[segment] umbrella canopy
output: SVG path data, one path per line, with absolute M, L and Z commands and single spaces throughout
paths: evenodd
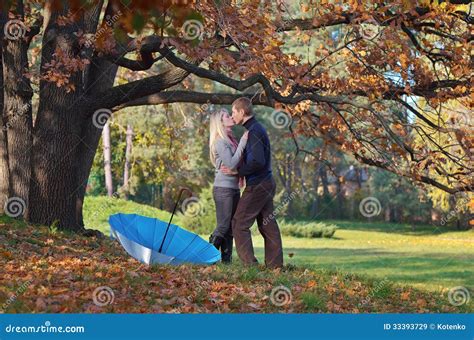
M 220 252 L 211 244 L 207 242 L 199 236 L 176 225 L 165 222 L 158 219 L 142 216 L 135 214 L 123 214 L 119 213 L 109 217 L 109 223 L 111 227 L 111 237 L 116 238 L 130 255 L 143 263 L 148 264 L 158 263 L 163 264 L 172 264 L 176 265 L 184 263 L 205 264 L 212 264 L 221 260 Z

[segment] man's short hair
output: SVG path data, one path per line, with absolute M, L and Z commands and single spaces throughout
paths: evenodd
M 252 105 L 252 103 L 250 99 L 246 97 L 240 97 L 233 102 L 232 106 L 237 110 L 243 110 L 245 116 L 252 116 L 254 115 Z

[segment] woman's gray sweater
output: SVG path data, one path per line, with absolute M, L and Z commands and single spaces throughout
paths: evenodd
M 230 169 L 235 170 L 241 159 L 244 150 L 247 143 L 247 138 L 241 138 L 237 148 L 223 139 L 218 139 L 215 143 L 215 152 L 216 160 L 215 175 L 214 186 L 219 187 L 224 187 L 228 188 L 239 189 L 239 179 L 238 175 L 227 175 L 223 173 L 220 169 L 222 165 L 223 165 Z

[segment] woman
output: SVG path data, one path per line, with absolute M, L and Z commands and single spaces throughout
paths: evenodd
M 248 139 L 248 132 L 245 132 L 239 143 L 234 136 L 231 129 L 235 123 L 227 110 L 223 109 L 210 115 L 210 137 L 209 142 L 211 163 L 215 166 L 215 178 L 213 188 L 213 196 L 216 207 L 217 226 L 210 238 L 209 242 L 213 244 L 222 253 L 222 262 L 227 263 L 231 263 L 232 255 L 233 240 L 231 222 L 240 198 L 240 188 L 243 184 L 243 180 L 236 175 L 228 175 L 223 173 L 220 169 L 222 165 L 234 170 L 236 169 L 240 161 Z

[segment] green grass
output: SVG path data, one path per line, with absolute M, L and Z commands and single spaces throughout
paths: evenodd
M 328 221 L 324 223 L 334 225 L 338 228 L 333 238 L 300 238 L 283 236 L 285 263 L 325 271 L 337 271 L 364 275 L 379 280 L 385 278 L 403 284 L 408 284 L 429 290 L 448 289 L 457 286 L 474 287 L 473 263 L 474 259 L 474 231 L 453 231 L 426 225 L 416 226 L 405 224 L 373 223 L 342 221 Z M 167 221 L 171 214 L 148 206 L 118 199 L 99 197 L 86 197 L 84 212 L 86 227 L 98 229 L 109 235 L 108 218 L 113 213 L 135 213 L 158 218 Z M 254 229 L 254 244 L 259 261 L 263 263 L 263 238 Z M 250 271 L 243 273 L 242 281 L 252 281 L 259 272 Z M 318 305 L 311 297 L 306 297 L 308 305 Z M 180 224 L 179 216 L 175 216 L 173 223 Z M 307 222 L 297 222 L 304 226 Z
M 100 197 L 96 197 L 86 196 L 84 204 L 84 221 L 86 228 L 98 230 L 109 236 L 110 230 L 108 220 L 111 215 L 118 213 L 137 214 L 160 219 L 166 221 L 171 217 L 171 213 L 157 209 L 153 207 L 126 200 L 116 198 Z M 173 219 L 173 224 L 180 224 L 180 217 L 175 215 Z
M 474 231 L 456 232 L 418 236 L 397 233 L 390 230 L 386 232 L 376 231 L 350 230 L 343 229 L 343 225 L 340 225 L 335 238 L 329 239 L 322 238 L 314 239 L 305 238 L 283 237 L 283 243 L 286 263 L 318 269 L 333 270 L 367 275 L 377 278 L 383 278 L 432 290 L 457 286 L 474 287 L 473 263 L 474 259 Z M 259 260 L 263 259 L 263 239 L 255 234 L 254 243 Z

